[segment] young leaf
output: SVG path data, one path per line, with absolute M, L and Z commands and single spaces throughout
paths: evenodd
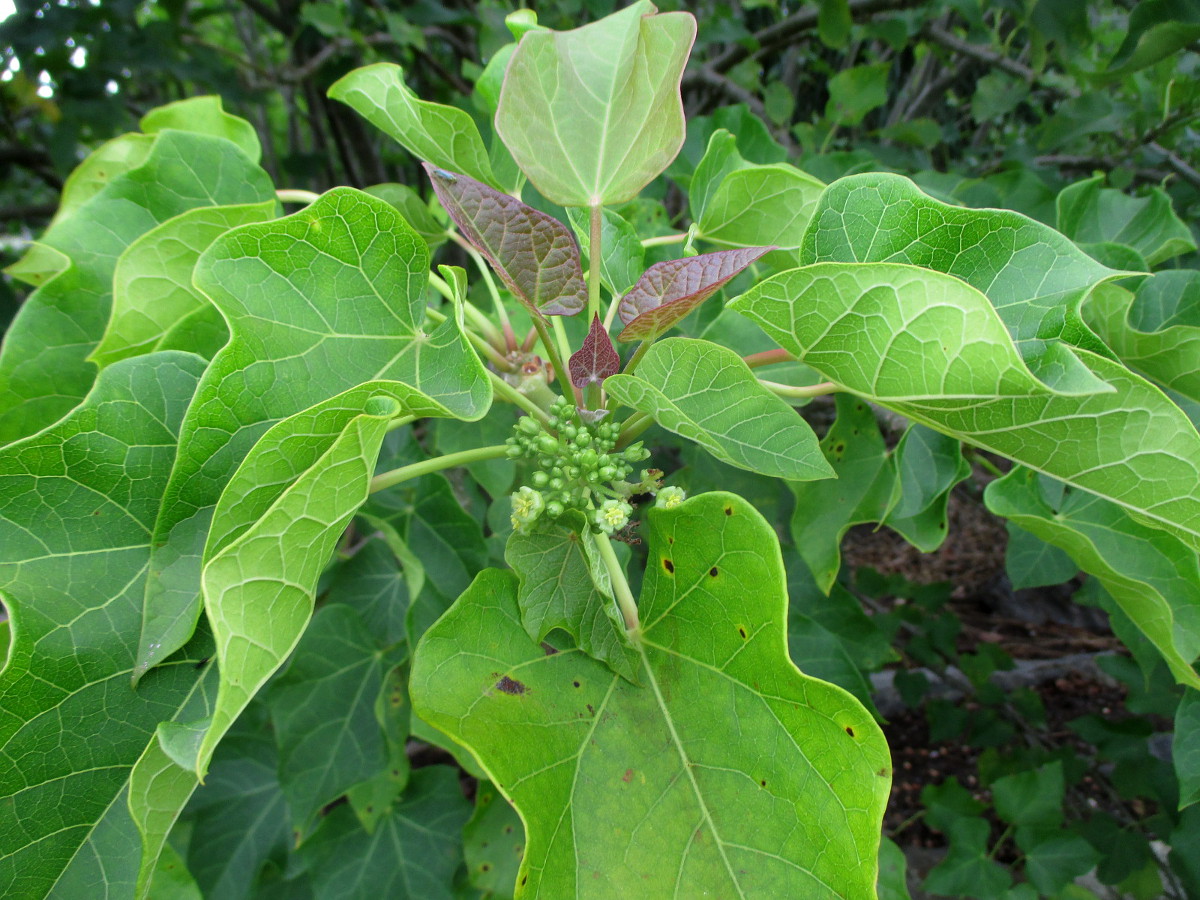
M 453 315 L 430 333 L 424 327 L 424 298 L 428 277 L 428 246 L 388 203 L 347 187 L 331 191 L 304 210 L 284 218 L 227 232 L 206 251 L 196 266 L 195 283 L 230 322 L 231 338 L 206 372 L 185 422 L 180 453 L 155 526 L 154 578 L 148 583 L 139 672 L 157 663 L 191 634 L 198 615 L 201 555 L 213 509 L 234 468 L 271 424 L 372 378 L 393 379 L 403 385 L 404 404 L 410 414 L 478 418 L 486 412 L 492 395 L 484 370 Z
M 1079 568 L 1095 577 L 1140 630 L 1152 642 L 1180 683 L 1200 688 L 1200 679 L 1191 666 L 1200 653 L 1200 563 L 1194 550 L 1167 532 L 1149 526 L 1117 505 L 1083 492 L 1067 491 L 1057 508 L 1049 502 L 1034 472 L 1019 467 L 988 485 L 984 498 L 989 509 L 1049 543 L 1066 551 Z
M 620 367 L 620 358 L 598 314 L 594 318 L 579 350 L 571 355 L 568 362 L 568 367 L 572 384 L 581 389 L 591 385 L 602 386 L 606 378 L 618 372 Z
M 739 154 L 733 134 L 719 128 L 710 138 L 707 151 L 692 180 L 691 209 L 699 237 L 713 243 L 739 247 L 773 246 L 786 249 L 799 248 L 811 216 L 825 188 L 822 182 L 786 163 L 755 165 L 749 163 Z
M 0 752 L 7 761 L 0 773 L 0 895 L 39 898 L 55 889 L 68 895 L 90 896 L 102 881 L 107 892 L 132 896 L 139 876 L 139 835 L 126 800 L 132 766 L 144 752 L 156 747 L 155 726 L 187 705 L 207 643 L 203 638 L 134 691 L 128 678 L 135 664 L 142 592 L 150 554 L 153 517 L 175 457 L 178 428 L 205 364 L 196 356 L 165 352 L 125 361 L 105 369 L 83 403 L 59 423 L 6 449 L 0 460 L 0 591 L 15 627 L 0 684 Z M 194 779 L 181 794 L 157 793 L 153 801 L 173 819 L 191 791 Z
M 632 199 L 676 157 L 686 134 L 679 83 L 696 33 L 695 19 L 688 13 L 654 14 L 656 9 L 648 0 L 640 0 L 625 9 L 584 27 L 564 32 L 535 30 L 524 34 L 508 65 L 496 116 L 496 129 L 517 162 L 543 196 L 562 206 L 616 205 Z
M 262 151 L 256 130 L 250 122 L 224 111 L 222 99 L 218 96 L 200 96 L 169 103 L 154 109 L 143 116 L 139 122 L 139 127 L 143 133 L 150 135 L 169 129 L 180 130 L 223 138 L 233 143 L 255 164 L 260 163 Z
M 642 360 L 635 375 L 612 375 L 605 381 L 605 389 L 618 401 L 653 416 L 661 426 L 703 446 L 712 455 L 729 464 L 761 474 L 801 481 L 831 477 L 832 471 L 820 454 L 815 433 L 793 409 L 763 386 L 737 354 L 712 342 L 683 338 L 671 338 L 654 344 Z
M 1142 280 L 1134 295 L 1120 286 L 1103 286 L 1095 292 L 1083 308 L 1084 319 L 1101 336 L 1116 355 L 1129 367 L 1195 401 L 1200 403 L 1200 274 L 1194 270 L 1168 270 Z
M 1119 364 L 1081 349 L 1074 351 L 1091 376 L 1111 391 L 1084 395 L 1060 393 L 1033 377 L 988 298 L 956 278 L 902 264 L 819 264 L 786 272 L 765 281 L 729 304 L 752 319 L 786 349 L 836 383 L 941 432 L 1008 457 L 1115 502 L 1200 548 L 1200 436 L 1186 416 L 1154 387 Z
M 206 562 L 201 576 L 205 610 L 212 626 L 221 681 L 211 723 L 198 751 L 194 769 L 203 775 L 216 745 L 246 706 L 297 645 L 311 617 L 317 581 L 346 525 L 364 502 L 383 436 L 403 407 L 394 399 L 384 396 L 367 399 L 360 414 L 327 423 L 327 429 L 313 438 L 325 448 L 321 456 L 269 505 L 260 518 Z M 223 501 L 213 515 L 214 524 L 220 522 L 226 507 Z M 275 442 L 269 431 L 262 441 L 268 448 Z M 247 458 L 244 471 L 254 473 L 252 457 Z
M 833 123 L 852 127 L 859 125 L 867 114 L 888 101 L 887 83 L 891 65 L 888 61 L 875 64 L 857 66 L 840 71 L 830 79 L 828 84 L 829 98 L 825 113 L 826 118 Z
M 123 358 L 160 349 L 168 334 L 183 320 L 194 338 L 194 324 L 198 316 L 213 314 L 223 327 L 224 323 L 209 302 L 192 284 L 192 273 L 198 257 L 217 237 L 236 226 L 269 220 L 275 216 L 276 202 L 273 198 L 258 204 L 206 207 L 191 210 L 169 220 L 138 238 L 118 258 L 113 278 L 112 310 L 105 333 L 88 359 L 102 367 Z
M 426 160 L 441 168 L 465 173 L 477 180 L 498 188 L 511 187 L 497 182 L 477 127 L 468 113 L 455 107 L 421 100 L 405 85 L 403 68 L 391 63 L 378 63 L 352 70 L 329 89 L 328 96 L 347 104 L 374 125 L 396 140 L 419 160 Z
M 574 315 L 587 304 L 587 288 L 583 280 L 578 247 L 568 228 L 556 219 L 471 178 L 424 163 L 425 168 L 441 203 L 465 237 L 485 256 L 515 296 L 535 315 Z
M 1026 357 L 1044 350 L 1040 342 L 1056 338 L 1105 356 L 1111 352 L 1084 324 L 1078 312 L 1080 303 L 1097 284 L 1119 276 L 1090 258 L 1059 233 L 1018 213 L 996 210 L 973 210 L 941 203 L 921 192 L 910 180 L 895 175 L 865 174 L 838 179 L 823 194 L 801 249 L 800 263 L 833 262 L 882 262 L 907 263 L 955 276 L 986 295 Z
M 491 778 L 520 811 L 529 831 L 517 889 L 525 896 L 584 897 L 599 878 L 608 894 L 626 896 L 869 896 L 874 888 L 881 816 L 889 791 L 891 766 L 882 734 L 869 713 L 845 691 L 798 673 L 786 654 L 784 574 L 774 531 L 749 504 L 732 494 L 714 493 L 694 497 L 675 509 L 649 511 L 649 562 L 641 593 L 640 686 L 634 686 L 576 650 L 548 655 L 520 626 L 515 574 L 488 569 L 425 636 L 415 657 L 412 690 L 415 710 L 477 755 Z
M 1146 197 L 1131 197 L 1118 190 L 1103 188 L 1104 175 L 1071 184 L 1059 194 L 1057 200 L 1057 227 L 1065 235 L 1080 243 L 1110 242 L 1127 246 L 1139 253 L 1149 265 L 1155 266 L 1168 259 L 1196 249 L 1196 244 L 1187 225 L 1174 214 L 1170 198 L 1161 190 L 1154 187 Z
M 636 682 L 639 663 L 636 651 L 631 646 L 613 596 L 611 580 L 595 545 L 595 540 L 582 513 L 572 512 L 553 522 L 538 521 L 527 533 L 514 532 L 509 538 L 505 550 L 505 560 L 519 576 L 518 601 L 522 624 L 530 638 L 540 643 L 555 629 L 562 629 L 573 637 L 579 650 L 600 661 L 627 680 Z
M 635 285 L 619 302 L 618 314 L 625 327 L 618 336 L 620 341 L 652 340 L 672 327 L 746 268 L 775 247 L 753 247 L 747 249 L 724 251 L 657 263 L 648 268 Z
M 56 270 L 45 273 L 45 282 L 22 306 L 4 338 L 0 356 L 0 445 L 33 433 L 63 415 L 82 400 L 94 381 L 96 368 L 85 359 L 103 335 L 111 306 L 114 267 L 120 254 L 139 236 L 169 219 L 197 206 L 255 203 L 274 197 L 268 176 L 227 140 L 172 130 L 156 137 L 148 154 L 140 164 L 118 176 L 46 232 L 38 243 L 55 259 Z

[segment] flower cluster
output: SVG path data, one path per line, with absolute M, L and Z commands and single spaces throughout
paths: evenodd
M 532 416 L 521 417 L 508 441 L 510 458 L 534 460 L 536 468 L 530 477 L 530 484 L 512 495 L 514 528 L 523 529 L 543 515 L 556 519 L 569 509 L 584 510 L 598 530 L 611 534 L 627 525 L 633 510 L 627 499 L 642 484 L 625 481 L 632 472 L 634 464 L 648 458 L 649 452 L 638 442 L 620 451 L 615 450 L 620 426 L 601 417 L 593 421 L 561 396 L 554 401 L 546 429 Z M 643 482 L 651 476 L 643 472 Z

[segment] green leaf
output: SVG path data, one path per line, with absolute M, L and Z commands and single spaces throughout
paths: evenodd
M 631 290 L 619 301 L 618 314 L 625 327 L 618 336 L 620 341 L 653 340 L 682 320 L 692 311 L 774 247 L 754 247 L 746 249 L 716 252 L 657 263 L 645 271 Z
M 908 890 L 906 873 L 907 861 L 904 853 L 895 842 L 885 837 L 880 840 L 880 870 L 877 888 L 879 900 L 912 900 Z
M 810 676 L 838 685 L 850 693 L 869 710 L 876 713 L 872 698 L 871 684 L 857 665 L 845 645 L 838 637 L 811 618 L 795 611 L 789 611 L 788 622 L 788 641 L 789 655 L 799 670 Z
M 236 145 L 246 157 L 256 164 L 260 163 L 262 152 L 257 133 L 253 125 L 244 119 L 225 112 L 220 96 L 199 96 L 178 101 L 155 108 L 141 118 L 139 125 L 142 132 L 149 135 L 172 129 L 208 135 L 225 139 Z
M 1155 388 L 1114 361 L 1077 349 L 1074 356 L 1108 392 L 1079 395 L 1053 390 L 1029 372 L 989 299 L 959 280 L 927 270 L 896 264 L 818 264 L 775 275 L 728 305 L 752 319 L 787 350 L 837 384 L 941 432 L 1011 458 L 1061 480 L 1107 498 L 1200 549 L 1200 436 L 1185 415 Z
M 182 858 L 168 843 L 163 849 L 154 872 L 150 887 L 150 895 L 158 900 L 203 900 L 203 895 Z
M 794 480 L 809 480 L 830 477 L 832 471 L 820 455 L 816 436 L 797 412 L 763 386 L 737 354 L 712 342 L 685 338 L 671 338 L 654 344 L 639 364 L 636 375 L 613 375 L 605 381 L 605 388 L 617 401 L 651 415 L 663 427 L 699 444 L 723 462 L 757 473 Z
M 834 49 L 840 49 L 846 46 L 853 22 L 848 0 L 820 0 L 818 11 L 818 34 L 822 42 L 827 46 Z
M 888 98 L 887 86 L 891 63 L 883 62 L 844 69 L 832 77 L 828 82 L 829 98 L 825 112 L 825 117 L 837 124 L 851 127 L 859 125 L 868 113 L 886 103 Z
M 929 874 L 922 886 L 929 893 L 952 896 L 965 896 L 982 900 L 992 900 L 999 897 L 1012 883 L 1010 874 L 989 856 L 987 850 L 990 827 L 987 821 L 981 818 L 964 818 L 954 821 L 948 828 L 950 847 L 946 857 Z
M 1101 854 L 1080 834 L 1064 834 L 1056 830 L 1034 844 L 1023 846 L 1025 852 L 1025 872 L 1030 881 L 1036 888 L 1035 896 L 1062 896 L 1058 893 L 1080 877 L 1091 871 L 1102 858 Z
M 231 338 L 206 372 L 184 424 L 180 453 L 155 528 L 154 578 L 148 585 L 139 672 L 151 667 L 190 635 L 198 616 L 201 555 L 213 509 L 232 471 L 271 424 L 373 378 L 395 380 L 408 414 L 478 418 L 486 412 L 492 394 L 484 369 L 466 340 L 457 314 L 430 332 L 422 321 L 428 274 L 428 247 L 389 204 L 360 192 L 341 187 L 292 216 L 229 231 L 206 250 L 197 265 L 195 283 L 229 321 Z
M 465 173 L 475 179 L 500 189 L 512 186 L 499 184 L 493 172 L 488 154 L 474 121 L 468 113 L 451 106 L 421 100 L 405 85 L 403 68 L 390 63 L 378 63 L 353 70 L 334 84 L 328 91 L 329 97 L 347 104 L 374 125 L 396 140 L 418 159 L 448 170 Z
M 875 884 L 881 815 L 889 791 L 890 763 L 881 733 L 870 715 L 844 691 L 799 674 L 786 656 L 784 575 L 774 531 L 749 504 L 732 494 L 712 493 L 691 498 L 677 508 L 648 512 L 648 565 L 639 600 L 642 686 L 634 686 L 576 650 L 547 655 L 520 625 L 515 574 L 488 569 L 426 635 L 416 654 L 411 687 L 415 710 L 477 755 L 498 787 L 515 804 L 527 826 L 527 845 L 517 889 L 525 896 L 574 897 L 592 893 L 597 878 L 607 894 L 626 896 L 868 896 Z
M 320 810 L 351 787 L 375 775 L 386 763 L 384 740 L 374 708 L 382 687 L 386 661 L 379 644 L 357 613 L 347 605 L 336 603 L 322 607 L 302 638 L 285 673 L 272 685 L 268 697 L 280 756 L 279 777 L 296 836 L 308 835 Z
M 545 198 L 562 206 L 614 205 L 631 200 L 676 157 L 686 135 L 679 84 L 696 32 L 695 19 L 688 13 L 653 14 L 656 8 L 647 0 L 641 0 L 619 12 L 570 32 L 530 31 L 520 41 L 509 63 L 495 119 L 496 129 L 518 164 Z
M 799 247 L 811 216 L 826 186 L 819 180 L 786 163 L 753 166 L 739 155 L 733 135 L 719 128 L 710 139 L 707 151 L 692 180 L 691 209 L 699 237 L 714 243 L 738 247 L 775 246 L 786 250 Z
M 192 284 L 192 273 L 198 257 L 218 237 L 233 227 L 250 223 L 266 221 L 274 217 L 277 202 L 272 199 L 262 203 L 233 206 L 203 207 L 185 212 L 152 229 L 132 243 L 118 258 L 113 278 L 112 309 L 106 330 L 88 359 L 102 368 L 120 359 L 160 349 L 170 333 L 179 325 L 191 332 L 200 317 L 215 316 L 222 326 L 219 315 L 209 302 Z
M 524 826 L 516 811 L 489 781 L 481 781 L 477 787 L 474 811 L 463 832 L 465 860 L 471 884 L 489 896 L 500 898 L 512 898 L 525 848 Z
M 1009 521 L 1006 525 L 1008 534 L 1005 559 L 1006 571 L 1012 586 L 1015 590 L 1063 583 L 1072 578 L 1078 571 L 1078 567 L 1064 550 L 1047 542 Z
M 0 591 L 15 628 L 0 682 L 0 882 L 3 896 L 44 897 L 54 889 L 65 895 L 91 896 L 101 882 L 109 892 L 132 895 L 139 875 L 140 837 L 127 805 L 131 769 L 141 755 L 156 749 L 155 727 L 187 704 L 197 678 L 194 668 L 205 643 L 203 639 L 133 691 L 131 683 L 154 515 L 175 455 L 177 432 L 204 364 L 197 356 L 164 352 L 123 362 L 104 370 L 84 402 L 58 424 L 7 448 L 0 458 Z M 195 781 L 180 795 L 159 790 L 151 800 L 161 809 L 173 808 L 172 821 Z
M 442 205 L 469 242 L 487 258 L 493 268 L 517 298 L 535 315 L 574 315 L 587 304 L 587 288 L 583 280 L 578 247 L 568 228 L 552 217 L 473 179 L 426 164 L 424 168 Z
M 1143 0 L 1130 13 L 1128 27 L 1124 40 L 1111 61 L 1105 74 L 1110 77 L 1117 77 L 1146 68 L 1188 46 L 1200 38 L 1200 3 L 1195 0 Z
M 405 640 L 405 616 L 409 603 L 409 595 L 405 578 L 396 555 L 386 539 L 381 535 L 368 538 L 352 557 L 335 571 L 328 590 L 329 599 L 333 602 L 351 607 L 359 613 L 370 632 L 387 646 Z
M 457 770 L 444 766 L 430 766 L 414 771 L 404 797 L 368 836 L 348 808 L 340 806 L 328 815 L 315 835 L 300 850 L 312 874 L 317 900 L 346 900 L 350 898 L 383 897 L 393 900 L 452 900 L 451 880 L 462 861 L 461 831 L 471 812 L 460 790 Z
M 1174 213 L 1169 195 L 1155 187 L 1145 197 L 1131 197 L 1118 190 L 1103 188 L 1104 176 L 1097 176 L 1066 187 L 1057 197 L 1057 227 L 1064 234 L 1080 244 L 1108 242 L 1125 245 L 1138 252 L 1152 267 L 1179 255 L 1195 250 L 1197 246 L 1189 228 Z
M 1180 794 L 1179 808 L 1184 809 L 1200 800 L 1200 695 L 1194 690 L 1187 690 L 1176 711 L 1172 747 L 1172 761 L 1178 781 Z
M 859 398 L 841 392 L 836 396 L 837 418 L 819 445 L 836 479 L 789 485 L 797 499 L 790 527 L 794 545 L 823 593 L 830 592 L 840 568 L 842 536 L 855 524 L 881 521 L 886 514 L 895 489 L 895 471 L 889 460 L 886 446 L 870 406 Z
M 97 369 L 85 360 L 104 333 L 110 311 L 114 269 L 121 253 L 139 236 L 175 216 L 195 207 L 259 202 L 274 196 L 268 177 L 227 140 L 170 130 L 157 137 L 144 161 L 112 179 L 71 214 L 55 223 L 41 238 L 38 245 L 54 258 L 57 267 L 24 303 L 5 336 L 0 356 L 0 445 L 35 432 L 77 406 L 92 385 Z
M 216 553 L 205 557 L 202 582 L 205 609 L 215 637 L 220 683 L 211 725 L 198 750 L 195 767 L 202 775 L 217 743 L 259 690 L 296 647 L 311 617 L 317 581 L 343 531 L 368 495 L 368 486 L 383 437 L 402 406 L 389 396 L 368 398 L 361 413 L 328 423 L 326 431 L 312 435 L 314 443 L 323 446 L 322 454 L 281 493 L 256 521 Z M 253 479 L 255 461 L 252 454 L 234 477 L 233 489 L 242 477 Z M 212 518 L 217 527 L 226 513 L 227 502 L 223 496 Z M 262 440 L 269 449 L 276 444 L 270 431 Z
M 425 241 L 433 249 L 446 241 L 447 235 L 445 226 L 437 220 L 424 200 L 411 188 L 403 184 L 385 183 L 365 188 L 364 192 L 390 203 Z
M 801 249 L 801 262 L 884 262 L 907 263 L 955 276 L 986 295 L 1026 357 L 1043 352 L 1041 341 L 1057 338 L 1107 356 L 1109 350 L 1084 324 L 1077 309 L 1093 286 L 1118 274 L 1096 263 L 1062 235 L 1017 213 L 999 210 L 974 210 L 948 205 L 923 194 L 910 180 L 896 175 L 866 174 L 842 178 L 825 190 Z
M 978 79 L 971 103 L 972 117 L 977 123 L 981 123 L 1003 118 L 1012 112 L 1028 95 L 1029 89 L 1027 84 L 1004 72 L 994 71 Z
M 997 815 L 1004 821 L 1014 825 L 1054 827 L 1062 823 L 1062 805 L 1065 789 L 1062 762 L 1057 760 L 1036 769 L 1023 771 L 1002 777 L 992 783 L 991 789 Z
M 367 833 L 373 833 L 378 822 L 390 813 L 395 803 L 407 786 L 413 768 L 406 750 L 410 735 L 411 707 L 408 699 L 406 666 L 396 665 L 388 672 L 375 702 L 375 718 L 384 735 L 387 756 L 386 765 L 367 779 L 351 787 L 345 796 Z M 398 656 L 395 652 L 387 654 L 393 659 Z
M 1065 550 L 1080 569 L 1095 576 L 1139 629 L 1154 643 L 1179 683 L 1200 687 L 1200 679 L 1190 665 L 1200 653 L 1200 563 L 1194 550 L 1169 533 L 1147 525 L 1117 505 L 1084 492 L 1066 491 L 1060 503 L 1052 505 L 1034 472 L 1019 468 L 989 485 L 984 496 L 988 508 L 1045 541 Z
M 631 288 L 645 269 L 644 260 L 645 251 L 640 241 L 638 233 L 628 221 L 614 210 L 606 208 L 602 211 L 600 272 L 602 284 L 614 295 L 622 294 Z M 568 207 L 566 211 L 569 223 L 584 254 L 590 256 L 590 217 L 588 211 L 575 207 Z
M 531 639 L 540 643 L 555 629 L 562 629 L 574 638 L 576 646 L 589 656 L 602 662 L 625 679 L 636 682 L 639 658 L 626 633 L 623 619 L 617 607 L 610 578 L 583 513 L 574 510 L 552 522 L 540 519 L 525 533 L 515 532 L 509 537 L 505 551 L 505 560 L 519 576 L 518 600 L 522 624 Z
M 926 553 L 936 550 L 948 535 L 947 506 L 951 489 L 971 475 L 971 465 L 963 458 L 959 441 L 920 425 L 912 425 L 905 432 L 893 453 L 896 481 L 892 503 L 881 521 L 902 535 L 914 546 Z
M 1200 366 L 1193 361 L 1200 360 L 1200 274 L 1194 270 L 1170 270 L 1141 280 L 1135 295 L 1118 286 L 1104 286 L 1095 292 L 1083 309 L 1087 322 L 1126 365 L 1190 399 L 1200 403 Z

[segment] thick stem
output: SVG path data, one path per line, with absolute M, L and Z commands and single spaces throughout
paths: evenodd
M 370 491 L 372 493 L 388 488 L 405 481 L 445 469 L 481 461 L 505 457 L 509 448 L 507 444 L 501 444 L 452 453 L 405 466 L 377 475 L 371 480 Z
M 793 361 L 795 358 L 790 352 L 780 348 L 764 351 L 743 357 L 743 361 L 752 369 L 777 363 Z
M 309 205 L 319 199 L 319 194 L 310 191 L 299 189 L 278 189 L 276 193 L 277 198 L 281 203 Z
M 777 396 L 787 399 L 807 399 L 832 393 L 842 390 L 839 386 L 831 382 L 825 382 L 807 386 L 793 386 L 780 384 L 759 378 L 759 383 Z
M 591 320 L 600 314 L 600 263 L 602 251 L 602 232 L 603 208 L 600 204 L 590 208 L 590 232 L 588 253 L 589 261 L 588 284 L 589 294 L 587 320 L 590 324 Z
M 653 339 L 649 340 L 644 340 L 640 343 L 623 370 L 623 374 L 628 375 L 632 374 L 653 343 Z
M 627 419 L 624 423 L 617 440 L 616 446 L 618 450 L 623 449 L 631 443 L 639 436 L 651 427 L 655 422 L 654 418 L 648 414 L 639 412 Z
M 631 592 L 625 573 L 617 559 L 611 543 L 607 535 L 601 533 L 596 535 L 596 542 L 602 559 L 610 576 L 616 600 L 623 617 L 627 632 L 633 634 L 641 629 L 636 604 Z
M 575 397 L 575 392 L 568 373 L 548 330 L 544 318 L 535 313 L 533 321 L 547 356 L 554 370 L 565 398 L 574 401 Z
M 492 383 L 495 395 L 519 407 L 535 418 L 545 426 L 549 427 L 549 415 L 528 397 L 522 393 L 494 372 L 488 371 L 489 376 Z

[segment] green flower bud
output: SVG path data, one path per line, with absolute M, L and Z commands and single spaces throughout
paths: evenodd
M 563 503 L 556 500 L 553 500 L 545 505 L 546 514 L 551 518 L 557 518 L 563 514 L 565 510 Z
M 599 479 L 605 482 L 609 482 L 612 481 L 618 477 L 617 470 L 613 465 L 603 465 L 598 470 Z
M 556 453 L 559 448 L 558 441 L 546 434 L 542 434 L 537 440 L 537 447 L 540 452 L 548 455 Z
M 586 468 L 594 468 L 598 462 L 598 456 L 594 450 L 590 449 L 586 449 L 577 456 L 577 460 L 580 466 Z
M 532 484 L 537 488 L 545 488 L 550 481 L 549 475 L 543 471 L 536 471 L 531 477 Z
M 512 445 L 507 448 L 505 452 L 507 457 L 511 459 L 517 459 L 523 456 L 524 452 L 520 446 Z
M 511 521 L 514 529 L 522 532 L 539 517 L 545 506 L 542 495 L 528 486 L 524 486 L 519 490 L 511 495 L 512 509 Z
M 518 421 L 517 426 L 521 431 L 530 436 L 534 436 L 540 433 L 542 429 L 539 423 L 531 416 L 527 415 L 521 417 Z
M 586 430 L 580 430 L 577 434 L 575 441 L 576 445 L 580 447 L 588 447 L 592 441 L 592 434 Z

